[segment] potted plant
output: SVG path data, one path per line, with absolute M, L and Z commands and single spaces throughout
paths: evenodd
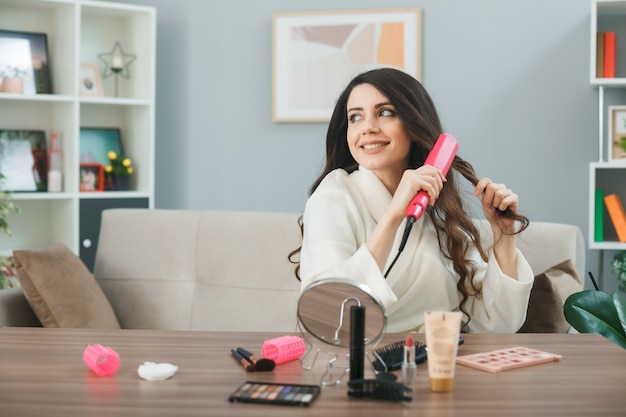
M 130 177 L 134 171 L 131 159 L 113 151 L 109 151 L 107 155 L 109 162 L 109 164 L 105 166 L 105 173 L 112 190 L 121 191 L 129 190 Z
M 8 215 L 12 212 L 19 213 L 19 208 L 10 200 L 11 193 L 7 191 L 3 191 L 0 187 L 0 230 L 6 235 L 10 237 L 12 234 L 8 224 Z M 0 289 L 10 288 L 15 286 L 17 281 L 16 282 L 12 261 L 10 257 L 0 256 Z M 0 183 L 4 176 L 4 175 L 0 173 Z
M 599 290 L 594 280 L 595 290 L 587 290 L 572 294 L 566 301 L 564 305 L 564 314 L 567 321 L 577 330 L 582 333 L 599 333 L 616 344 L 626 349 L 626 301 L 618 291 L 610 295 Z M 626 250 L 615 255 L 611 264 L 613 273 L 617 276 L 620 291 L 626 290 Z
M 5 70 L 0 71 L 0 79 L 2 80 L 0 84 L 0 91 L 7 93 L 12 93 L 21 94 L 23 91 L 23 78 L 26 74 L 26 71 L 16 67 L 7 66 Z

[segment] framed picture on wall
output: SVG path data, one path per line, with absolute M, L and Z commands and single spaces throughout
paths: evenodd
M 608 158 L 609 162 L 621 162 L 626 164 L 626 106 L 609 106 L 609 123 L 608 136 L 609 140 L 608 147 Z
M 47 41 L 47 34 L 42 33 L 0 30 L 0 77 L 16 75 L 23 79 L 23 94 L 48 94 L 52 93 L 52 89 L 49 65 L 49 61 Z
M 421 8 L 389 9 L 274 13 L 272 18 L 272 119 L 276 122 L 328 122 L 337 97 L 351 79 L 358 74 L 367 70 L 380 67 L 393 67 L 404 71 L 420 80 L 421 76 Z

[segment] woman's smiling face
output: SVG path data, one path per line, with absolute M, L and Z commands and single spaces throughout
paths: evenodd
M 351 91 L 347 104 L 347 116 L 348 120 L 347 137 L 349 150 L 358 164 L 374 172 L 388 188 L 394 188 L 408 165 L 411 142 L 407 135 L 402 121 L 396 112 L 395 108 L 381 92 L 370 84 L 360 84 Z

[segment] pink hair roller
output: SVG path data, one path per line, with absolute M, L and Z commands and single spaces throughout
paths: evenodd
M 110 377 L 115 375 L 119 369 L 120 365 L 119 354 L 110 348 L 97 344 L 87 346 L 83 354 L 84 363 L 96 374 L 101 377 Z
M 262 347 L 262 356 L 265 358 L 274 360 L 277 365 L 282 363 L 301 358 L 305 351 L 305 344 L 303 339 L 296 336 L 287 335 L 271 339 L 265 341 Z

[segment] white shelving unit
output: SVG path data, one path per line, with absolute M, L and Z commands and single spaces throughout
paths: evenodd
M 599 161 L 590 163 L 589 175 L 589 248 L 604 250 L 626 250 L 626 243 L 619 242 L 615 231 L 608 215 L 604 208 L 604 240 L 600 242 L 595 242 L 595 219 L 596 215 L 595 200 L 595 192 L 598 188 L 604 190 L 605 195 L 614 193 L 620 196 L 621 200 L 626 204 L 626 159 L 609 161 L 609 141 L 608 122 L 610 117 L 608 107 L 614 104 L 626 105 L 626 0 L 591 0 L 590 50 L 590 83 L 598 88 L 598 113 L 599 117 L 598 136 Z M 596 72 L 596 33 L 607 31 L 617 32 L 617 52 L 616 78 L 598 78 Z
M 52 132 L 61 133 L 63 156 L 63 191 L 59 193 L 39 192 L 14 192 L 12 197 L 21 210 L 19 214 L 10 215 L 9 222 L 13 237 L 0 236 L 0 254 L 10 254 L 15 248 L 41 248 L 56 242 L 62 242 L 85 260 L 94 255 L 100 221 L 98 207 L 154 207 L 154 190 L 156 10 L 151 7 L 83 0 L 0 0 L 0 29 L 14 31 L 43 33 L 47 35 L 52 94 L 27 95 L 0 93 L 0 129 L 44 130 L 48 141 Z M 120 128 L 124 153 L 132 158 L 135 172 L 131 177 L 131 191 L 79 192 L 79 133 L 81 127 Z M 80 63 L 96 63 L 101 75 L 105 64 L 98 59 L 98 54 L 111 52 L 115 42 L 121 42 L 125 52 L 136 55 L 136 59 L 129 67 L 130 79 L 119 79 L 119 95 L 115 98 L 114 77 L 102 79 L 104 95 L 100 97 L 85 97 L 80 95 L 79 82 Z M 89 228 L 93 229 L 87 236 L 84 231 Z

